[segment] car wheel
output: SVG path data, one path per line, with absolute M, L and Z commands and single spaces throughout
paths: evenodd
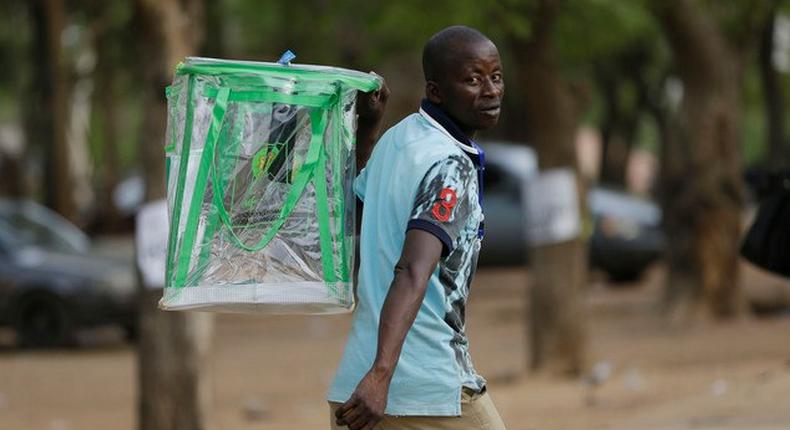
M 30 348 L 40 348 L 62 346 L 69 344 L 73 339 L 73 328 L 71 320 L 62 301 L 53 296 L 41 294 L 28 297 L 23 299 L 18 309 L 14 324 L 19 346 Z

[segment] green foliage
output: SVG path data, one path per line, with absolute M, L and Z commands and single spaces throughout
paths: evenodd
M 737 49 L 745 49 L 745 45 L 755 43 L 770 3 L 775 0 L 752 1 L 748 0 L 732 0 L 728 1 L 712 0 L 706 0 L 701 2 L 706 12 L 714 18 L 714 22 L 720 27 L 728 41 Z
M 316 0 L 300 2 L 271 1 L 263 3 L 246 0 L 227 0 L 228 30 L 227 34 L 232 52 L 248 57 L 273 60 L 286 48 L 296 52 L 301 62 L 324 62 L 334 64 L 346 60 L 368 65 L 374 65 L 405 53 L 419 53 L 426 39 L 440 29 L 453 24 L 463 24 L 476 27 L 487 33 L 500 27 L 488 15 L 486 6 L 497 6 L 495 0 L 477 1 L 458 1 L 438 0 L 426 5 L 425 1 L 411 0 L 381 3 L 358 0 L 340 0 L 329 2 Z M 517 16 L 510 16 L 511 20 L 519 20 Z
M 287 25 L 285 3 L 281 1 L 272 1 L 262 2 L 243 0 L 225 0 L 226 23 L 222 29 L 227 29 L 224 35 L 227 41 L 227 50 L 232 57 L 242 55 L 246 58 L 271 59 L 275 52 L 281 49 L 284 44 L 284 38 L 281 29 Z M 212 33 L 219 29 L 207 29 L 207 37 L 212 37 Z M 303 2 L 292 2 L 298 5 Z
M 222 57 L 275 61 L 286 48 L 298 53 L 297 62 L 329 64 L 391 74 L 387 78 L 419 91 L 419 62 L 423 43 L 437 31 L 452 24 L 464 24 L 478 28 L 498 44 L 503 57 L 508 85 L 507 105 L 518 107 L 521 103 L 517 81 L 516 58 L 531 53 L 512 50 L 510 41 L 529 41 L 536 27 L 535 19 L 539 0 L 406 0 L 383 2 L 364 0 L 266 0 L 205 0 L 214 2 L 209 9 L 218 15 L 205 30 L 206 37 L 222 40 Z M 660 97 L 664 78 L 672 71 L 672 59 L 661 30 L 648 7 L 663 0 L 558 0 L 557 18 L 552 35 L 554 60 L 562 76 L 590 94 L 582 121 L 601 125 L 606 109 L 599 76 L 610 76 L 618 82 L 617 99 L 620 106 L 630 111 L 642 109 L 635 77 Z M 69 25 L 77 26 L 83 35 L 100 34 L 101 38 L 87 43 L 101 42 L 109 68 L 94 72 L 97 80 L 100 73 L 113 73 L 119 107 L 122 169 L 134 168 L 139 143 L 137 139 L 141 113 L 139 63 L 146 61 L 146 51 L 138 52 L 133 0 L 74 0 L 67 3 Z M 30 85 L 32 26 L 25 1 L 0 0 L 0 122 L 19 117 L 20 96 Z M 751 162 L 760 161 L 765 147 L 765 129 L 759 78 L 753 67 L 747 73 L 744 91 L 744 157 Z M 712 16 L 731 40 L 742 40 L 768 2 L 702 0 L 696 3 Z M 648 116 L 642 113 L 636 145 L 656 148 L 658 140 L 656 130 Z M 99 115 L 93 115 L 91 146 L 97 163 L 101 162 L 103 150 Z M 790 1 L 779 1 L 779 9 L 790 12 Z
M 635 144 L 635 148 L 643 149 L 659 156 L 660 145 L 661 146 L 660 142 L 659 131 L 654 120 L 645 115 L 641 115 L 639 120 L 639 124 L 637 130 L 637 135 Z
M 17 100 L 21 93 L 20 88 L 24 88 L 29 83 L 27 78 L 31 66 L 30 61 L 26 61 L 29 56 L 25 49 L 31 42 L 31 34 L 26 23 L 28 19 L 27 9 L 23 2 L 18 2 L 3 0 L 0 4 L 0 66 L 0 115 L 0 122 L 19 117 Z
M 558 17 L 555 38 L 555 48 L 563 65 L 575 68 L 587 68 L 591 64 L 613 58 L 623 51 L 637 48 L 646 50 L 657 49 L 656 42 L 660 34 L 655 22 L 646 9 L 639 5 L 639 2 L 627 2 L 615 0 L 572 0 Z
M 507 37 L 523 40 L 528 40 L 532 34 L 536 9 L 536 2 L 533 0 L 504 0 L 490 2 L 491 11 L 490 18 L 499 24 L 492 37 L 497 37 L 503 39 Z

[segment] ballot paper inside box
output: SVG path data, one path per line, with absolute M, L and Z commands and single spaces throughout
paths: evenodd
M 282 313 L 332 313 L 349 311 L 353 306 L 352 270 L 353 266 L 354 201 L 352 183 L 355 174 L 354 149 L 356 92 L 376 90 L 382 83 L 376 75 L 329 67 L 189 58 L 177 68 L 173 84 L 168 89 L 168 123 L 166 140 L 167 194 L 170 227 L 164 294 L 159 306 L 167 310 L 188 309 Z

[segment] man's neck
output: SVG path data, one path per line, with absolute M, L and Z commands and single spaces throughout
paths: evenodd
M 422 109 L 438 122 L 443 127 L 458 140 L 467 145 L 471 145 L 472 139 L 474 139 L 476 130 L 470 130 L 462 126 L 461 123 L 454 118 L 439 105 L 433 103 L 424 98 L 421 104 Z

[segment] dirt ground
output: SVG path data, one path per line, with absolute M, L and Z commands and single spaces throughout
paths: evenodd
M 655 307 L 663 274 L 655 268 L 638 287 L 613 289 L 594 282 L 588 292 L 590 363 L 596 377 L 578 381 L 528 373 L 526 366 L 526 287 L 528 275 L 524 270 L 484 270 L 477 275 L 469 307 L 468 326 L 472 352 L 478 370 L 488 379 L 491 394 L 509 429 L 790 429 L 790 315 L 743 319 L 721 324 L 701 323 L 691 327 L 669 327 L 659 316 Z M 323 397 L 338 361 L 350 320 L 349 316 L 325 317 L 218 315 L 212 379 L 214 384 L 214 429 L 327 429 L 327 409 Z M 78 349 L 32 352 L 17 350 L 10 345 L 11 334 L 0 332 L 0 430 L 32 430 L 135 429 L 136 378 L 134 349 L 120 340 L 120 334 L 109 329 L 83 335 L 84 345 Z

